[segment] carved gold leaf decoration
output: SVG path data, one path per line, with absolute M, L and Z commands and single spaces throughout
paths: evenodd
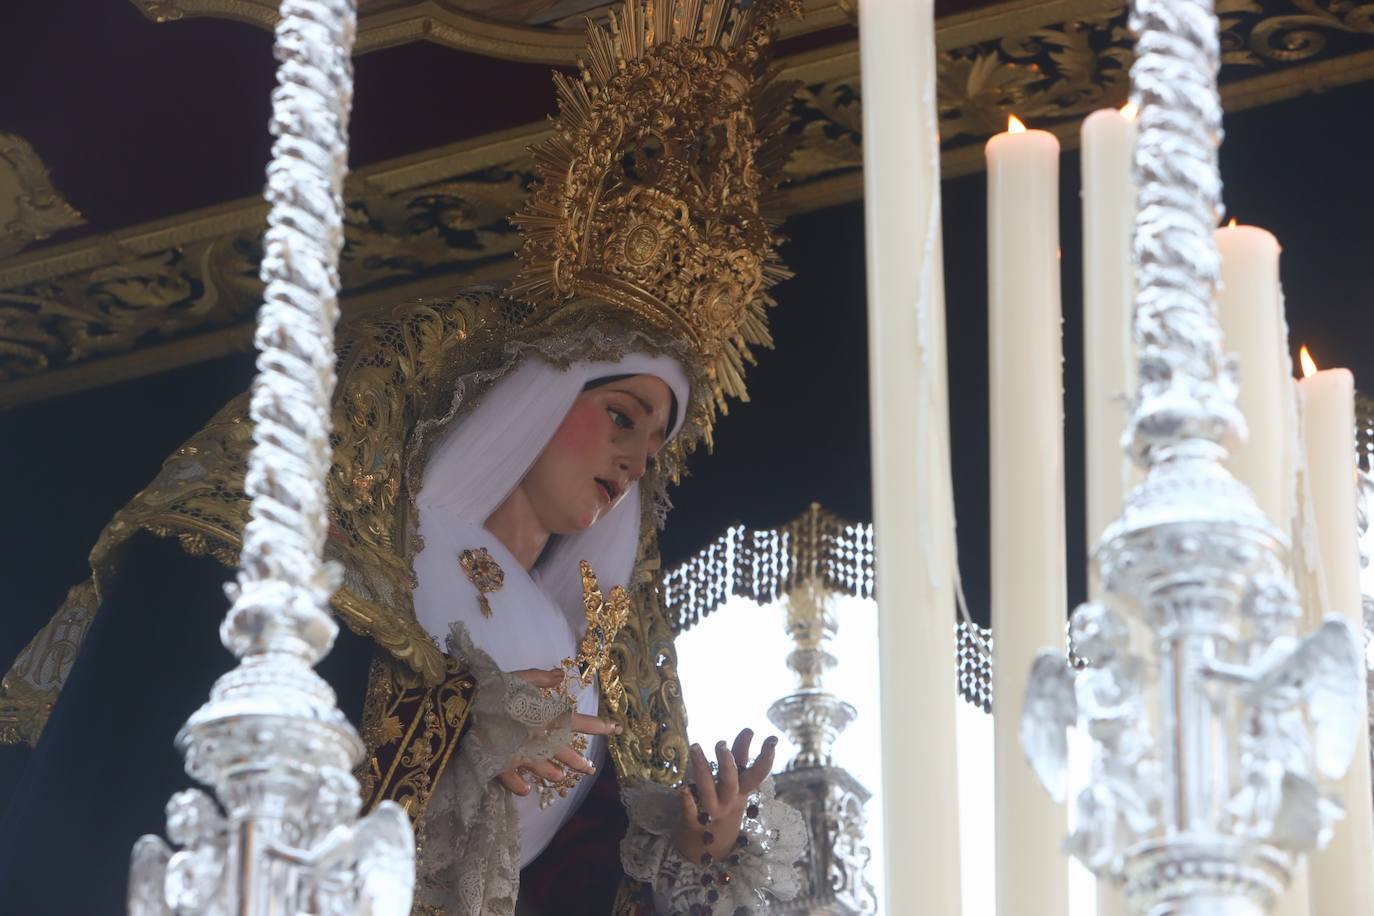
M 195 352 L 205 359 L 248 346 L 261 290 L 255 275 L 265 208 L 256 199 L 190 214 L 161 226 L 137 226 L 112 235 L 0 262 L 0 407 L 184 364 L 180 341 L 198 334 Z M 546 124 L 533 124 L 356 172 L 347 188 L 347 241 L 342 266 L 344 312 L 354 315 L 416 296 L 443 294 L 473 281 L 503 283 L 511 277 L 517 236 L 505 219 L 521 205 L 534 169 L 525 148 L 549 135 Z M 1090 109 L 1124 103 L 1130 51 L 1123 4 L 1105 5 L 1101 16 L 1047 22 L 1066 8 L 1051 2 L 1032 8 L 999 3 L 937 22 L 939 100 L 946 175 L 981 169 L 981 143 L 1013 114 L 1058 133 L 1068 149 L 1076 142 L 1076 124 Z M 1351 0 L 1219 0 L 1223 46 L 1222 94 L 1229 111 L 1374 77 L 1374 3 Z M 795 213 L 856 199 L 861 194 L 862 130 L 857 46 L 852 42 L 779 60 L 781 76 L 804 83 L 792 102 L 790 130 L 799 144 L 785 166 L 786 212 Z M 190 0 L 155 4 L 164 17 L 189 8 Z M 274 10 L 274 0 L 241 3 Z M 195 0 L 207 8 L 220 0 Z
M 32 146 L 23 138 L 13 134 L 0 132 L 0 258 L 15 254 L 35 241 L 45 239 L 58 232 L 85 223 L 84 218 L 62 198 L 53 186 L 46 168 Z
M 107 259 L 91 267 L 89 256 L 70 259 L 77 270 L 62 271 L 62 258 L 55 259 L 56 274 L 20 285 L 4 285 L 5 268 L 0 264 L 0 382 L 95 357 L 244 321 L 254 314 L 263 294 L 258 274 L 260 224 L 256 205 L 223 216 L 189 220 L 184 227 L 161 233 L 149 250 L 139 251 L 134 245 L 96 247 Z M 340 270 L 345 295 L 354 295 L 400 282 L 508 258 L 518 245 L 518 236 L 505 219 L 522 199 L 529 172 L 494 167 L 466 180 L 443 180 L 397 190 L 381 190 L 362 179 L 352 184 L 345 215 L 345 243 Z M 141 242 L 150 234 L 133 234 Z

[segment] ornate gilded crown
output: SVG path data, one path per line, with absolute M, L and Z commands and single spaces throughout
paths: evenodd
M 776 223 L 766 216 L 787 152 L 787 102 L 795 87 L 767 78 L 765 55 L 776 19 L 799 8 L 798 0 L 759 0 L 744 7 L 727 0 L 626 0 L 622 9 L 610 13 L 609 31 L 589 22 L 589 59 L 579 62 L 581 81 L 554 74 L 560 107 L 552 137 L 532 148 L 539 177 L 526 208 L 512 219 L 526 236 L 520 252 L 522 267 L 509 292 L 534 306 L 532 324 L 576 306 L 621 313 L 686 340 L 704 373 L 712 396 L 706 405 L 725 411 L 727 397 L 747 398 L 742 369 L 753 361 L 750 346 L 771 346 L 765 312 L 774 302 L 767 289 L 790 274 L 777 257 Z

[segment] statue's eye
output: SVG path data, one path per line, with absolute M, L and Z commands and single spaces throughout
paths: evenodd
M 608 407 L 607 411 L 614 424 L 622 429 L 631 430 L 635 429 L 635 423 L 628 415 L 613 407 Z

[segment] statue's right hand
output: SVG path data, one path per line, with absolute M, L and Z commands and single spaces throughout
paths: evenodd
M 570 746 L 564 745 L 549 759 L 515 758 L 508 769 L 498 775 L 497 781 L 514 795 L 525 796 L 533 789 L 521 771 L 527 772 L 551 782 L 557 782 L 565 778 L 569 769 L 588 775 L 595 775 L 596 769 L 592 762 Z M 602 718 L 575 713 L 572 722 L 574 733 L 609 736 L 621 733 L 622 729 L 618 724 Z M 555 689 L 563 682 L 565 674 L 562 669 L 526 669 L 511 673 L 533 686 L 544 689 Z

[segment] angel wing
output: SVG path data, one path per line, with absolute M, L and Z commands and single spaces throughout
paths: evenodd
M 1356 749 L 1360 729 L 1365 727 L 1362 699 L 1366 688 L 1362 641 L 1346 619 L 1332 615 L 1326 618 L 1316 630 L 1301 640 L 1292 652 L 1265 675 L 1259 687 L 1262 692 L 1286 688 L 1295 690 L 1306 702 L 1308 717 L 1313 726 L 1313 750 L 1317 771 L 1326 778 L 1336 779 L 1344 774 Z
M 342 894 L 322 910 L 329 914 L 354 914 L 358 916 L 406 916 L 410 913 L 415 879 L 415 839 L 409 819 L 402 808 L 394 802 L 384 800 L 372 813 L 351 825 L 340 825 L 331 830 L 311 852 L 317 874 L 338 886 L 340 876 L 349 878 Z
M 132 852 L 126 903 L 129 916 L 172 916 L 172 912 L 165 900 L 165 876 L 167 864 L 172 854 L 170 847 L 158 836 L 149 834 L 141 837 L 135 842 Z
M 372 916 L 406 916 L 410 913 L 415 880 L 415 839 L 409 818 L 401 807 L 394 802 L 384 801 L 370 814 L 357 824 L 357 838 L 365 851 L 358 860 L 358 876 L 361 906 L 358 912 Z
M 1068 763 L 1067 729 L 1077 720 L 1077 706 L 1074 688 L 1074 673 L 1063 653 L 1045 649 L 1035 656 L 1024 694 L 1019 732 L 1022 748 L 1034 772 L 1056 802 L 1063 803 L 1067 797 Z

